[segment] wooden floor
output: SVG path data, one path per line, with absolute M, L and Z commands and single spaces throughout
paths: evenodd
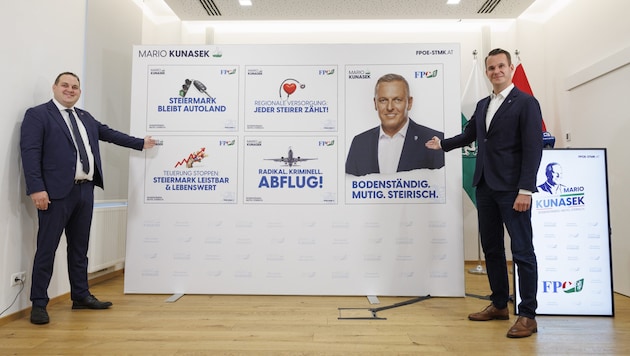
M 466 273 L 466 294 L 473 295 L 462 298 L 434 298 L 377 312 L 377 316 L 387 320 L 339 320 L 339 317 L 368 317 L 372 314 L 365 310 L 339 310 L 339 308 L 378 308 L 410 300 L 412 297 L 379 297 L 381 304 L 371 305 L 365 296 L 348 297 L 330 296 L 273 296 L 185 295 L 175 303 L 166 303 L 167 295 L 123 295 L 123 275 L 94 285 L 91 290 L 100 300 L 111 300 L 114 304 L 110 310 L 71 310 L 71 301 L 64 300 L 48 306 L 51 324 L 37 326 L 30 323 L 28 316 L 0 325 L 0 355 L 440 355 L 630 355 L 630 298 L 615 294 L 615 317 L 538 316 L 538 334 L 526 339 L 509 339 L 504 335 L 515 319 L 512 315 L 510 321 L 474 322 L 467 320 L 468 313 L 482 309 L 490 302 L 480 297 L 488 295 L 486 276 Z

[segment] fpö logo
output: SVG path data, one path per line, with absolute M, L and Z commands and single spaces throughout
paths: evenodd
M 335 142 L 334 140 L 320 140 L 322 141 L 318 141 L 318 146 L 332 146 L 336 143 Z
M 418 71 L 414 72 L 414 77 L 417 79 L 423 79 L 436 78 L 438 75 L 438 69 L 431 71 Z
M 578 293 L 582 291 L 584 286 L 584 277 L 574 282 L 568 281 L 542 281 L 543 287 L 543 293 L 548 294 L 555 294 L 563 292 L 564 294 Z
M 220 75 L 232 75 L 236 73 L 237 72 L 236 68 L 231 68 L 233 69 L 221 69 L 220 71 Z
M 230 140 L 219 140 L 219 146 L 233 146 L 235 144 L 236 140 L 234 139 Z

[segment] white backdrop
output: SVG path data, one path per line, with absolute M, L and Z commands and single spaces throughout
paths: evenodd
M 410 116 L 414 121 L 451 136 L 460 132 L 460 56 L 458 44 L 386 44 L 378 45 L 233 45 L 211 46 L 138 46 L 134 48 L 131 131 L 136 135 L 153 135 L 162 145 L 145 152 L 131 154 L 130 171 L 128 233 L 125 284 L 125 293 L 371 295 L 404 295 L 464 296 L 461 159 L 460 152 L 447 153 L 445 167 L 434 170 L 422 169 L 388 175 L 346 176 L 345 159 L 353 136 L 380 124 L 373 102 L 374 86 L 379 76 L 391 72 L 403 75 L 409 82 L 414 103 Z

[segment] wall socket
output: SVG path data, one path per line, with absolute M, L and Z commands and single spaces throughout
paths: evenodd
M 18 272 L 11 275 L 10 285 L 11 287 L 14 286 L 18 285 L 21 283 L 25 283 L 26 277 L 26 272 L 22 271 L 23 272 Z

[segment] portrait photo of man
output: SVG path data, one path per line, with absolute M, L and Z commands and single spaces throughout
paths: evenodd
M 547 165 L 545 171 L 546 178 L 545 182 L 539 185 L 538 186 L 539 191 L 554 195 L 561 194 L 565 186 L 561 183 L 562 177 L 562 168 L 559 163 L 553 162 L 548 164 Z
M 377 173 L 384 174 L 390 174 L 418 169 L 438 169 L 444 167 L 444 152 L 429 150 L 423 144 L 433 136 L 444 138 L 443 132 L 418 124 L 408 116 L 413 104 L 413 98 L 410 93 L 409 84 L 403 76 L 396 74 L 387 74 L 380 77 L 375 85 L 373 102 L 380 121 L 380 125 L 359 134 L 353 138 L 347 157 L 345 168 L 347 174 L 358 176 Z

